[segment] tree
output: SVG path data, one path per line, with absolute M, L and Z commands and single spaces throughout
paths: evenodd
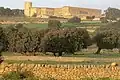
M 0 16 L 24 16 L 24 10 L 16 9 L 12 9 L 8 8 L 0 7 Z
M 68 22 L 73 23 L 80 23 L 81 21 L 81 19 L 75 16 L 73 17 L 68 20 Z
M 4 31 L 6 37 L 2 37 L 6 39 L 4 40 L 3 41 L 7 40 L 6 41 L 7 45 L 5 48 L 6 48 L 6 51 L 13 52 L 21 53 L 27 55 L 34 55 L 35 57 L 35 52 L 40 52 L 40 45 L 42 37 L 44 37 L 45 34 L 49 32 L 50 29 L 41 30 L 37 29 L 39 30 L 35 29 L 30 29 L 25 27 L 21 24 L 16 24 L 18 25 L 12 25 L 8 27 L 5 28 Z M 25 54 L 28 52 L 30 54 Z M 2 34 L 1 34 L 2 36 L 4 35 Z
M 110 20 L 117 20 L 115 19 L 120 18 L 120 10 L 118 9 L 109 7 L 106 11 L 105 9 L 106 18 Z
M 97 54 L 99 54 L 102 48 L 103 49 L 112 49 L 116 48 L 120 49 L 120 31 L 119 33 L 120 29 L 119 24 L 120 26 L 120 21 L 113 23 L 106 24 L 108 25 L 102 26 L 99 30 L 98 28 L 96 36 L 93 37 L 93 40 L 97 43 L 98 49 L 96 53 Z
M 108 23 L 108 22 L 106 18 L 107 17 L 101 17 L 100 20 L 102 23 Z
M 71 28 L 65 28 L 63 29 L 57 29 L 53 31 L 50 31 L 42 38 L 41 43 L 41 51 L 45 53 L 47 52 L 51 52 L 55 54 L 53 55 L 56 56 L 55 52 L 56 53 L 59 53 L 59 57 L 60 55 L 61 57 L 63 52 L 68 53 L 73 53 L 77 51 L 79 51 L 84 48 L 88 48 L 86 47 L 90 45 L 89 43 L 91 43 L 90 40 L 91 40 L 87 31 L 83 29 Z
M 87 20 L 91 20 L 91 21 L 96 17 L 94 16 L 87 16 L 86 18 Z
M 4 7 L 0 7 L 0 16 L 3 16 L 5 14 L 5 10 Z
M 6 41 L 6 34 L 5 36 L 4 31 L 2 27 L 0 27 L 0 55 L 1 53 L 1 52 L 6 50 L 6 44 L 7 46 Z
M 62 24 L 61 23 L 60 21 L 56 20 L 49 20 L 48 23 L 48 27 L 51 28 L 60 28 Z
M 20 16 L 18 17 L 24 16 L 24 10 L 16 9 L 12 9 L 11 14 L 12 12 L 12 16 Z

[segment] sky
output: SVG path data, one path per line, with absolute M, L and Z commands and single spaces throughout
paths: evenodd
M 108 8 L 108 7 L 119 8 L 120 8 L 120 0 L 1 0 L 0 3 L 0 7 L 8 7 L 14 9 L 18 8 L 19 9 L 24 9 L 24 3 L 25 1 L 29 1 L 33 2 L 33 6 L 36 7 L 54 7 L 52 8 L 56 7 L 71 6 L 77 7 L 92 8 L 100 9 L 104 10 Z

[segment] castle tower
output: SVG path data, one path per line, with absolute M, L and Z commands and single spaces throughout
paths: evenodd
M 30 17 L 31 10 L 32 6 L 32 2 L 25 2 L 24 8 L 24 12 L 25 16 Z

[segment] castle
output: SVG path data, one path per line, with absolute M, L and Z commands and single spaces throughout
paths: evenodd
M 96 19 L 101 17 L 101 10 L 97 9 L 82 8 L 76 7 L 65 6 L 61 8 L 53 8 L 39 7 L 32 7 L 32 2 L 25 2 L 25 6 L 24 11 L 25 16 L 30 17 L 37 16 L 35 17 L 45 18 L 49 18 L 51 16 L 62 17 L 66 18 L 70 18 L 74 16 L 76 16 L 83 19 L 86 19 L 87 16 L 95 16 Z

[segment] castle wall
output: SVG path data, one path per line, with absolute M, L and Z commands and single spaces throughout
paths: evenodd
M 49 17 L 50 16 L 54 15 L 54 8 L 46 8 L 46 13 Z
M 41 17 L 45 18 L 43 17 L 48 18 L 50 16 L 55 16 L 59 17 L 70 18 L 74 16 L 77 16 L 81 18 L 86 18 L 86 16 L 95 16 L 96 18 L 100 18 L 101 16 L 101 10 L 95 9 L 84 8 L 74 7 L 65 6 L 61 8 L 42 8 L 32 7 L 32 3 L 30 2 L 26 2 L 25 5 L 25 12 L 24 10 L 25 16 L 29 16 L 31 17 L 35 14 L 38 16 L 36 17 Z
M 36 12 L 37 16 L 36 14 L 37 17 L 41 17 L 41 8 L 37 8 L 37 14 Z
M 95 16 L 96 18 L 100 18 L 101 14 L 101 10 L 94 9 L 82 8 L 73 7 L 69 7 L 69 11 L 72 16 L 77 16 L 81 18 L 83 18 L 87 16 Z
M 62 8 L 62 13 L 63 17 L 68 18 L 72 17 L 71 16 L 70 12 L 69 11 L 69 7 L 66 6 Z
M 41 8 L 41 17 L 46 18 L 50 17 L 48 16 L 53 16 L 54 14 L 54 8 Z
M 39 9 L 35 8 L 31 8 L 30 11 L 30 17 L 34 17 L 32 16 L 37 15 L 37 10 Z
M 54 11 L 54 16 L 63 17 L 62 13 L 62 9 L 60 8 L 55 8 Z

